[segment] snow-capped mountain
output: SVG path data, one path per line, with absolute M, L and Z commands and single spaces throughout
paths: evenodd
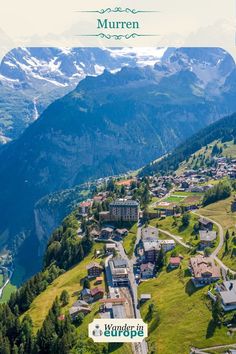
M 106 48 L 16 48 L 8 53 L 3 59 L 0 66 L 0 142 L 4 143 L 19 136 L 29 124 L 37 118 L 47 106 L 55 100 L 74 89 L 78 83 L 88 75 L 96 76 L 103 73 L 104 69 L 114 72 L 125 66 L 136 66 L 153 65 L 161 59 L 166 49 L 146 48 L 114 48 L 110 49 Z

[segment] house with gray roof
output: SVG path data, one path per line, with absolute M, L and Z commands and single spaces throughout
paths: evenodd
M 219 292 L 220 298 L 221 296 L 222 306 L 225 312 L 226 311 L 236 310 L 236 280 L 232 280 L 228 281 L 224 281 L 222 285 L 221 284 L 221 289 Z

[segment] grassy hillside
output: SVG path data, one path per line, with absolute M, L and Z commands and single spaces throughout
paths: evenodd
M 188 260 L 189 256 L 185 254 L 185 259 L 182 265 L 182 269 L 176 270 L 169 272 L 164 269 L 157 278 L 142 283 L 139 288 L 139 294 L 146 293 L 151 293 L 152 299 L 141 307 L 142 317 L 147 320 L 150 319 L 148 315 L 148 308 L 150 303 L 154 303 L 154 315 L 149 324 L 149 337 L 148 342 L 150 352 L 165 354 L 189 354 L 191 345 L 200 348 L 229 343 L 235 343 L 236 339 L 236 334 L 229 336 L 226 327 L 218 328 L 214 328 L 211 321 L 211 307 L 209 299 L 206 295 L 208 288 L 196 290 L 191 283 L 190 276 L 188 269 Z M 161 319 L 158 322 L 157 318 Z
M 37 297 L 35 299 L 27 312 L 31 317 L 32 319 L 35 331 L 40 328 L 51 306 L 57 295 L 58 297 L 64 289 L 67 290 L 70 296 L 70 301 L 69 305 L 65 308 L 65 312 L 78 298 L 78 293 L 82 288 L 81 280 L 87 275 L 86 267 L 90 262 L 94 260 L 94 250 L 104 247 L 102 244 L 96 244 L 93 248 L 89 255 L 82 261 L 77 265 L 57 278 L 52 284 L 48 286 L 46 290 Z M 95 305 L 92 312 L 92 316 L 96 313 L 97 309 Z
M 230 233 L 229 246 L 229 253 L 225 253 L 225 247 L 223 247 L 219 255 L 219 257 L 227 266 L 236 271 L 236 255 L 234 252 L 236 245 L 236 240 L 234 236 L 232 236 L 232 232 L 236 232 L 236 213 L 231 211 L 231 203 L 234 198 L 233 196 L 227 199 L 208 205 L 207 207 L 199 209 L 199 213 L 212 219 L 220 223 L 224 230 L 224 234 L 228 229 Z

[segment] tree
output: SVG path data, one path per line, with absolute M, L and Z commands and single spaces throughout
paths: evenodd
M 204 255 L 205 257 L 209 257 L 211 253 L 211 249 L 208 247 L 207 246 L 204 250 Z
M 60 296 L 60 300 L 62 304 L 62 306 L 66 306 L 69 302 L 69 297 L 70 299 L 68 291 L 64 289 L 61 294 Z
M 182 224 L 185 228 L 186 227 L 189 225 L 190 221 L 190 214 L 188 213 L 184 213 L 182 217 Z
M 216 325 L 220 325 L 221 324 L 222 312 L 221 300 L 219 295 L 217 293 L 216 299 L 217 300 L 213 302 L 212 309 L 212 318 L 214 322 Z
M 227 229 L 225 236 L 225 253 L 228 253 L 229 251 L 228 240 L 229 242 L 230 236 L 229 232 Z
M 84 290 L 86 287 L 86 289 L 90 289 L 90 283 L 88 279 L 89 278 L 85 278 L 83 284 L 83 286 Z

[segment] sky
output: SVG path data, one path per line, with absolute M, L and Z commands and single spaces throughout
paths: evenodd
M 140 10 L 150 10 L 161 11 L 157 13 L 140 14 L 132 16 L 126 14 L 106 15 L 107 18 L 130 20 L 139 18 L 141 25 L 141 33 L 158 35 L 151 37 L 144 37 L 131 40 L 127 43 L 119 42 L 124 46 L 175 46 L 186 41 L 194 46 L 226 46 L 226 49 L 236 52 L 235 45 L 235 21 L 236 13 L 234 0 L 135 0 L 124 0 L 120 1 L 96 0 L 85 1 L 73 0 L 42 0 L 38 1 L 28 0 L 14 0 L 8 1 L 0 0 L 0 54 L 8 47 L 24 45 L 39 46 L 45 45 L 62 46 L 97 46 L 118 45 L 113 41 L 103 41 L 96 37 L 84 38 L 77 36 L 86 33 L 96 34 L 96 22 L 99 15 L 90 13 L 80 13 L 75 11 L 98 10 L 109 7 L 113 8 L 117 6 L 133 8 Z M 4 33 L 5 37 L 1 34 L 1 29 Z M 9 40 L 7 45 L 6 36 Z

